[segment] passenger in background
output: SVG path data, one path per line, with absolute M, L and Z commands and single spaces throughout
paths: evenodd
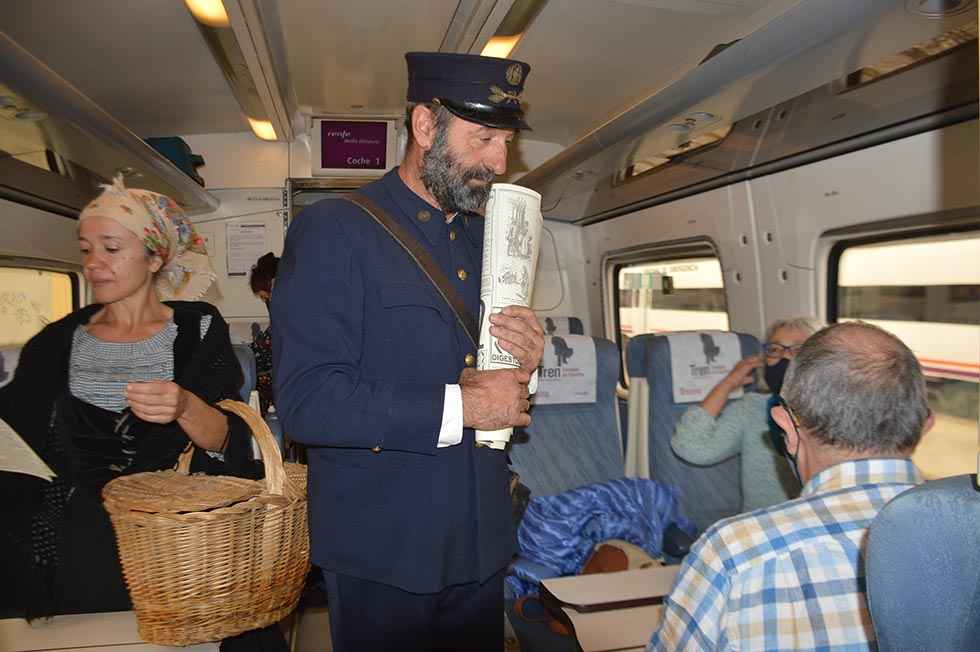
M 5 507 L 0 543 L 0 581 L 3 606 L 30 618 L 60 614 L 130 610 L 112 528 L 101 501 L 102 486 L 119 475 L 172 468 L 190 440 L 196 448 L 190 471 L 225 475 L 244 474 L 250 461 L 250 432 L 243 420 L 214 406 L 220 399 L 237 398 L 242 376 L 231 346 L 227 324 L 212 305 L 191 301 L 204 294 L 214 277 L 204 243 L 180 208 L 171 199 L 153 192 L 125 188 L 120 177 L 82 210 L 77 224 L 85 278 L 96 302 L 47 326 L 25 345 L 13 381 L 0 390 L 0 414 L 58 475 L 52 483 L 16 474 L 0 474 L 0 501 Z
M 808 317 L 774 321 L 768 328 L 763 348 L 764 354 L 743 359 L 719 382 L 699 405 L 691 407 L 681 418 L 671 444 L 675 453 L 689 463 L 700 465 L 717 464 L 735 455 L 741 455 L 743 512 L 773 505 L 798 495 L 800 487 L 781 452 L 781 437 L 775 424 L 770 421 L 769 411 L 782 386 L 783 377 L 790 362 L 805 340 L 817 330 L 816 320 Z M 726 407 L 730 394 L 753 381 L 755 371 L 764 367 L 764 377 L 772 395 L 747 393 Z
M 253 324 L 253 340 L 250 345 L 256 359 L 256 388 L 259 394 L 262 415 L 267 413 L 270 405 L 274 404 L 272 370 L 272 326 L 270 320 L 270 324 L 264 331 L 258 330 L 257 325 Z M 263 301 L 268 311 L 274 286 L 279 259 L 270 251 L 258 259 L 257 263 L 252 267 L 249 279 L 251 290 L 256 297 Z
M 647 651 L 756 650 L 877 650 L 865 592 L 864 556 L 868 526 L 888 501 L 922 481 L 909 457 L 934 420 L 928 409 L 924 376 L 914 353 L 896 337 L 868 323 L 850 322 L 829 326 L 807 339 L 787 371 L 779 406 L 772 408 L 772 415 L 784 432 L 788 462 L 805 484 L 799 499 L 720 521 L 705 532 L 684 560 L 674 588 L 665 603 L 661 627 L 653 636 Z

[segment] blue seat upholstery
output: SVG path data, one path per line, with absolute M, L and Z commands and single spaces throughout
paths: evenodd
M 249 345 L 245 344 L 234 344 L 233 349 L 243 373 L 244 382 L 239 391 L 242 401 L 248 403 L 251 392 L 256 389 L 257 376 L 256 365 L 254 354 Z
M 912 651 L 918 652 L 933 651 L 956 652 L 980 649 L 980 497 L 976 485 L 977 475 L 963 475 L 930 482 L 903 493 L 887 504 L 870 526 L 866 552 L 866 579 L 870 612 L 881 652 Z
M 680 417 L 692 404 L 674 402 L 669 338 L 664 335 L 639 335 L 631 339 L 627 348 L 627 369 L 631 380 L 630 399 L 648 413 L 634 420 L 632 408 L 629 438 L 647 437 L 648 460 L 646 468 L 632 469 L 632 473 L 641 477 L 649 477 L 677 489 L 680 495 L 681 512 L 702 531 L 720 519 L 739 513 L 742 502 L 740 468 L 740 460 L 737 456 L 716 465 L 700 466 L 688 463 L 675 454 L 670 443 Z M 751 335 L 737 333 L 742 357 L 759 354 L 760 348 L 758 339 Z M 639 396 L 643 392 L 648 392 L 648 396 Z
M 592 403 L 576 403 L 534 406 L 531 412 L 532 422 L 529 427 L 515 433 L 509 451 L 512 467 L 534 495 L 552 495 L 584 485 L 623 477 L 623 457 L 616 401 L 616 386 L 619 374 L 619 355 L 616 345 L 605 339 L 569 335 L 564 337 L 571 347 L 594 345 L 596 354 L 596 401 Z
M 547 316 L 540 318 L 541 325 L 546 335 L 584 335 L 584 330 L 583 325 L 580 319 L 576 317 L 565 317 Z
M 573 349 L 588 345 L 596 347 L 596 399 L 594 403 L 542 404 L 533 406 L 531 426 L 515 432 L 509 450 L 511 465 L 534 496 L 553 495 L 589 484 L 623 477 L 623 456 L 616 397 L 620 361 L 618 347 L 608 340 L 581 336 L 561 334 L 565 344 Z M 507 613 L 524 652 L 572 652 L 579 648 L 573 637 L 557 635 L 542 623 L 526 622 L 515 614 L 513 597 L 509 595 L 505 605 Z

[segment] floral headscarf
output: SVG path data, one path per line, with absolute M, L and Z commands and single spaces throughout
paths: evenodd
M 78 221 L 97 215 L 115 220 L 138 236 L 146 247 L 164 262 L 155 279 L 155 289 L 159 300 L 197 300 L 204 294 L 215 278 L 204 240 L 197 232 L 181 208 L 167 196 L 147 190 L 125 188 L 121 174 L 115 178 L 112 184 L 102 184 L 103 192 L 82 210 Z

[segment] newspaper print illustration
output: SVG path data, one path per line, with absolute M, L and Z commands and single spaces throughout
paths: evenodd
M 478 347 L 477 368 L 483 370 L 520 367 L 520 362 L 503 349 L 489 332 L 489 316 L 511 305 L 529 306 L 537 262 L 542 221 L 540 209 L 540 195 L 526 188 L 509 184 L 493 184 L 487 204 L 481 289 L 480 343 Z M 477 432 L 477 440 L 498 448 L 503 447 L 510 438 L 511 428 L 491 433 Z

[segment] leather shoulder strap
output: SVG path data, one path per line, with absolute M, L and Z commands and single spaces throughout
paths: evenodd
M 430 254 L 408 231 L 383 209 L 363 194 L 356 192 L 351 192 L 342 197 L 360 207 L 386 231 L 391 238 L 401 246 L 423 272 L 455 315 L 456 319 L 463 327 L 474 346 L 477 346 L 479 338 L 479 325 L 467 310 L 465 304 Z

